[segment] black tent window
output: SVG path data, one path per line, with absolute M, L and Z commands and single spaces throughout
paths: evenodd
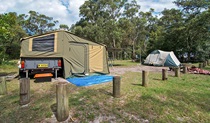
M 55 37 L 54 39 L 55 35 L 53 34 L 51 35 L 50 35 L 42 37 L 34 38 L 33 41 L 32 47 L 32 51 L 36 51 L 47 52 L 54 52 L 54 41 Z

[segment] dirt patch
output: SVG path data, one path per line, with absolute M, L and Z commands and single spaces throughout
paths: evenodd
M 120 66 L 114 67 L 110 67 L 110 74 L 113 75 L 121 75 L 127 72 L 142 72 L 143 70 L 153 72 L 162 72 L 162 69 L 166 69 L 169 70 L 169 67 L 161 67 L 151 66 L 139 65 L 135 65 L 137 66 L 125 67 L 118 67 Z M 168 71 L 169 74 L 173 74 L 175 72 L 171 71 Z

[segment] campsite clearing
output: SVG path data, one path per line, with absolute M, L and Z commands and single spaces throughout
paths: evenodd
M 120 74 L 121 78 L 121 98 L 112 98 L 112 82 L 85 87 L 77 87 L 71 84 L 68 85 L 69 107 L 71 118 L 68 122 L 72 122 L 72 118 L 75 122 L 178 122 L 206 122 L 210 121 L 210 98 L 209 100 L 210 91 L 209 76 L 196 74 L 181 74 L 181 78 L 174 77 L 174 75 L 170 73 L 168 81 L 161 81 L 161 73 L 159 69 L 149 72 L 149 86 L 146 88 L 141 86 L 141 72 L 135 71 L 127 71 Z M 28 107 L 21 108 L 19 105 L 19 81 L 17 78 L 7 82 L 8 94 L 0 96 L 0 122 L 56 122 L 53 112 L 56 108 L 55 101 L 56 103 L 56 96 L 55 89 L 57 82 L 51 82 L 35 83 L 33 79 L 31 79 L 31 100 Z M 133 65 L 129 66 L 115 66 L 111 68 L 117 71 L 128 69 L 139 70 L 138 66 L 132 63 L 127 63 Z M 209 66 L 204 69 L 209 69 Z

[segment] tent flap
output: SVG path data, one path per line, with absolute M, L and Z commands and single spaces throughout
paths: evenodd
M 90 72 L 97 72 L 95 71 L 99 72 L 103 72 L 103 50 L 101 46 L 91 46 L 90 44 L 89 49 L 89 66 Z

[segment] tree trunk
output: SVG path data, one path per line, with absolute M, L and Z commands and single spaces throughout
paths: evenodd
M 188 63 L 190 60 L 190 52 L 188 52 Z
M 203 68 L 203 64 L 201 63 L 199 63 L 199 68 Z
M 135 41 L 133 41 L 132 52 L 132 61 L 136 60 L 135 59 Z
M 113 59 L 114 61 L 116 57 L 116 53 L 114 49 L 112 53 L 113 55 Z M 116 42 L 114 38 L 113 39 L 113 48 L 117 47 L 116 46 Z
M 203 65 L 203 67 L 206 67 L 206 62 L 204 60 Z

